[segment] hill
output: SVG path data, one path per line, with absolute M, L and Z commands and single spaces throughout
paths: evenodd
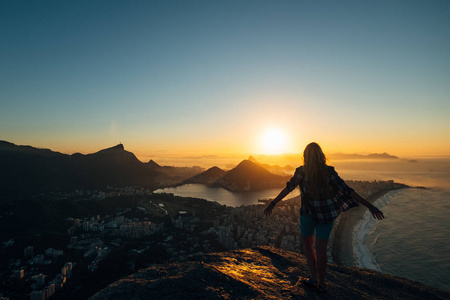
M 150 168 L 155 169 L 157 170 L 163 168 L 160 165 L 153 160 L 151 159 L 147 164 Z
M 214 183 L 225 175 L 226 173 L 225 171 L 221 169 L 216 166 L 213 167 L 203 172 L 190 178 L 183 182 L 183 184 L 199 184 L 210 185 Z
M 275 175 L 271 173 L 264 168 L 248 160 L 244 160 L 237 166 L 228 172 L 221 178 L 216 181 L 213 185 L 222 187 L 232 191 L 251 191 L 282 187 L 285 185 L 288 178 L 286 177 Z
M 141 270 L 110 285 L 90 298 L 92 300 L 115 299 L 449 299 L 450 293 L 433 288 L 414 281 L 366 269 L 341 267 L 336 265 L 329 265 L 327 273 L 327 293 L 319 294 L 312 289 L 300 283 L 296 284 L 299 276 L 307 277 L 309 273 L 305 256 L 296 253 L 271 247 L 255 247 L 255 248 L 199 255 L 178 262 L 157 265 Z

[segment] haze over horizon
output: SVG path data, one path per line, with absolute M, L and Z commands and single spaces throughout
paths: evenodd
M 301 153 L 308 142 L 317 141 L 327 153 L 387 153 L 402 157 L 450 155 L 450 1 L 407 1 L 371 2 L 351 1 L 311 3 L 304 1 L 233 1 L 221 2 L 199 1 L 136 1 L 129 3 L 123 1 L 62 3 L 58 1 L 5 1 L 0 4 L 0 32 L 3 42 L 0 46 L 0 139 L 20 145 L 29 145 L 66 153 L 90 153 L 122 143 L 139 158 L 166 157 L 230 156 L 290 153 Z

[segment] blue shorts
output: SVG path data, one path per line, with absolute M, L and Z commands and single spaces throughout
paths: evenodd
M 301 215 L 300 213 L 300 228 L 302 236 L 306 237 L 310 237 L 314 235 L 314 229 L 316 232 L 316 236 L 321 239 L 326 240 L 328 240 L 334 224 L 334 221 L 325 224 L 321 224 L 314 221 L 310 215 Z

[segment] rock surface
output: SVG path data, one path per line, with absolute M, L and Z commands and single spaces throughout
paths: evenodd
M 321 294 L 301 283 L 297 283 L 299 276 L 307 277 L 309 273 L 307 269 L 306 258 L 300 254 L 270 247 L 256 247 L 252 248 L 219 253 L 205 254 L 192 257 L 173 263 L 158 265 L 141 270 L 110 285 L 90 298 L 94 300 L 109 299 L 259 299 L 450 299 L 449 293 L 409 280 L 367 269 L 341 267 L 336 265 L 329 265 L 327 276 L 327 293 Z

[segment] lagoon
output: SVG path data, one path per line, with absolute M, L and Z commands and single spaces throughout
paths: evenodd
M 247 205 L 258 204 L 259 199 L 273 198 L 277 196 L 282 189 L 283 188 L 269 189 L 261 191 L 256 191 L 232 192 L 219 187 L 210 187 L 200 184 L 187 184 L 179 186 L 155 190 L 154 193 L 172 193 L 177 196 L 199 198 L 205 199 L 211 201 L 215 201 L 223 205 L 238 207 L 242 205 Z M 288 195 L 287 198 L 295 197 L 300 195 L 299 189 L 296 189 Z

